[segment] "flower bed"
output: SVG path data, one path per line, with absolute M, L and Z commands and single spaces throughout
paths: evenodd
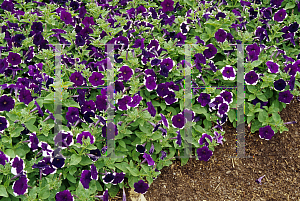
M 296 47 L 298 29 L 300 4 L 285 1 L 225 2 L 216 2 L 172 0 L 141 2 L 123 0 L 117 1 L 87 1 L 77 2 L 58 1 L 44 2 L 14 1 L 4 1 L 1 5 L 1 38 L 0 81 L 2 89 L 0 99 L 1 122 L 0 191 L 3 200 L 13 200 L 17 198 L 24 200 L 46 199 L 51 200 L 94 200 L 98 198 L 105 200 L 116 195 L 120 190 L 131 187 L 138 193 L 144 194 L 163 167 L 171 165 L 176 156 L 185 155 L 187 143 L 193 145 L 197 159 L 206 161 L 210 159 L 216 146 L 224 142 L 222 125 L 228 120 L 237 128 L 236 112 L 238 92 L 227 88 L 237 86 L 238 66 L 236 53 L 241 44 L 246 44 L 245 87 L 245 121 L 253 132 L 259 131 L 261 139 L 270 140 L 274 134 L 288 130 L 278 114 L 294 96 L 299 96 L 300 54 Z M 192 84 L 192 109 L 185 108 L 185 84 Z M 61 73 L 57 71 L 55 59 L 61 47 Z M 115 157 L 111 152 L 108 140 L 112 133 L 114 137 Z M 56 108 L 57 94 L 61 96 L 62 108 L 60 114 Z M 191 83 L 185 83 L 187 68 L 191 68 Z M 194 44 L 190 55 L 186 52 L 185 44 Z M 192 136 L 185 136 L 185 128 L 192 128 Z M 181 161 L 183 165 L 187 163 L 189 157 L 182 157 Z M 113 48 L 113 58 L 109 57 L 111 44 Z M 114 75 L 113 86 L 107 78 Z M 109 103 L 112 98 L 116 100 L 115 104 Z M 189 56 L 193 57 L 191 62 L 187 61 Z M 212 121 L 218 124 L 212 128 Z M 61 123 L 58 131 L 54 128 Z M 100 197 L 97 192 L 104 192 Z M 113 110 L 113 115 L 107 114 Z

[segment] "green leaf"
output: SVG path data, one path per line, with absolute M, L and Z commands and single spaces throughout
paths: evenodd
M 76 183 L 76 180 L 74 176 L 69 174 L 68 172 L 67 177 L 67 178 L 70 182 L 75 183 Z
M 77 165 L 81 160 L 82 159 L 81 156 L 80 156 L 77 154 L 73 154 L 71 157 L 70 165 Z
M 116 167 L 122 171 L 122 172 L 127 173 L 128 173 L 128 168 L 130 168 L 129 164 L 125 162 L 121 162 L 123 163 L 116 163 L 114 164 L 115 166 Z
M 254 94 L 250 94 L 249 99 L 248 97 L 248 101 L 251 101 L 255 99 L 256 98 Z
M 278 124 L 279 124 L 281 120 L 281 119 L 280 115 L 277 113 L 272 113 L 272 117 L 277 125 Z
M 236 114 L 235 110 L 231 109 L 228 113 L 228 115 L 230 122 L 233 122 L 236 118 Z
M 2 185 L 0 185 L 0 196 L 7 197 L 9 197 L 7 193 L 6 188 Z
M 23 126 L 19 126 L 19 124 L 11 133 L 11 137 L 16 137 L 20 136 L 21 130 L 22 132 L 25 128 Z
M 166 109 L 166 105 L 165 102 L 161 102 L 160 105 L 161 109 L 164 110 Z
M 119 142 L 118 140 L 119 145 L 124 148 L 126 148 L 126 145 L 124 141 L 120 140 Z
M 68 99 L 62 102 L 65 107 L 73 107 L 80 108 L 79 104 L 73 100 Z
M 203 122 L 203 123 L 206 129 L 207 127 L 207 129 L 210 128 L 211 128 L 212 124 L 210 120 L 209 122 L 206 118 Z
M 287 9 L 291 9 L 294 8 L 296 4 L 294 3 L 296 2 L 288 2 L 285 7 L 286 11 Z
M 132 175 L 135 176 L 139 176 L 140 173 L 138 169 L 136 168 L 127 167 L 127 168 Z
M 11 158 L 15 158 L 15 154 L 14 150 L 10 149 L 7 149 L 3 152 Z
M 83 155 L 81 160 L 79 164 L 83 166 L 89 165 L 93 163 L 91 159 L 87 156 Z
M 196 105 L 192 105 L 192 111 L 193 111 L 198 114 L 203 114 L 207 113 L 207 111 L 205 107 L 203 107 L 199 104 L 194 104 Z
M 258 116 L 258 120 L 261 122 L 265 122 L 268 117 L 268 113 L 264 110 L 260 112 Z
M 10 119 L 11 120 L 14 122 L 14 121 L 18 120 L 19 117 L 15 114 L 7 113 L 6 114 Z
M 257 60 L 255 61 L 253 61 L 251 65 L 252 67 L 256 67 L 260 65 L 262 62 L 263 61 Z
M 262 123 L 257 120 L 255 120 L 251 126 L 251 133 L 254 133 L 259 130 L 259 128 L 263 127 L 262 126 Z
M 185 157 L 181 158 L 181 166 L 182 166 L 186 165 L 189 159 L 189 157 L 183 158 Z M 181 155 L 184 156 L 184 155 L 185 154 Z
M 28 123 L 24 123 L 27 129 L 32 132 L 38 133 L 38 129 L 35 125 Z
M 39 197 L 41 199 L 46 199 L 50 196 L 50 192 L 49 188 L 50 190 L 50 185 L 48 184 L 40 191 L 39 192 L 38 198 Z
M 263 101 L 263 102 L 267 102 L 268 101 L 265 96 L 264 94 L 260 94 L 256 96 L 258 97 L 257 98 Z
M 254 93 L 252 94 L 256 93 L 257 89 L 255 86 L 251 85 L 247 85 L 247 89 L 252 93 Z

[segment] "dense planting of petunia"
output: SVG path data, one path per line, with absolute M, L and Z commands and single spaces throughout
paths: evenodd
M 46 2 L 5 0 L 1 5 L 0 14 L 1 27 L 0 90 L 0 173 L 0 195 L 10 200 L 14 196 L 23 200 L 94 200 L 98 198 L 107 201 L 123 188 L 123 201 L 127 200 L 124 188 L 133 187 L 135 192 L 145 194 L 164 166 L 170 165 L 177 155 L 183 155 L 187 143 L 184 133 L 186 127 L 192 126 L 192 145 L 196 148 L 195 155 L 197 159 L 207 161 L 212 157 L 215 147 L 224 142 L 222 125 L 229 120 L 236 127 L 236 104 L 238 95 L 236 90 L 221 87 L 233 87 L 237 85 L 237 44 L 245 44 L 245 72 L 243 76 L 245 81 L 245 109 L 246 123 L 251 125 L 251 132 L 258 132 L 261 139 L 270 140 L 278 132 L 287 131 L 286 125 L 297 121 L 283 123 L 278 114 L 295 96 L 299 96 L 300 56 L 297 38 L 299 26 L 300 4 L 282 0 L 256 1 L 205 1 L 159 0 L 138 2 L 130 0 L 67 1 L 51 0 Z M 55 55 L 58 51 L 54 44 L 60 44 L 63 50 L 60 56 L 62 64 L 61 77 L 63 83 L 61 116 L 55 116 L 54 92 L 57 88 L 55 69 Z M 185 84 L 192 84 L 192 109 L 185 108 Z M 115 154 L 119 158 L 111 157 L 107 139 L 111 133 L 115 138 Z M 190 63 L 185 60 L 185 44 L 193 44 Z M 191 68 L 191 83 L 185 83 L 185 67 Z M 113 65 L 114 81 L 109 83 L 107 77 Z M 62 121 L 59 132 L 54 134 L 54 125 Z M 113 45 L 113 58 L 109 57 L 108 43 Z M 114 119 L 108 119 L 108 113 L 114 110 Z M 189 158 L 181 158 L 181 164 L 186 164 Z M 217 125 L 212 127 L 212 121 Z M 256 181 L 261 182 L 262 177 Z

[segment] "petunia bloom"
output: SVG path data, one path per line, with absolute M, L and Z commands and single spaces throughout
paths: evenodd
M 200 93 L 200 95 L 197 100 L 201 105 L 203 107 L 205 107 L 210 101 L 210 94 L 204 93 Z
M 198 143 L 201 145 L 205 144 L 205 146 L 209 146 L 209 142 L 208 144 L 207 138 L 211 143 L 213 139 L 213 137 L 205 133 L 204 134 L 203 133 L 201 137 L 198 141 Z
M 235 69 L 231 66 L 226 65 L 226 66 L 221 69 L 221 72 L 224 80 L 234 80 L 235 78 L 236 73 Z
M 278 10 L 275 14 L 273 18 L 273 20 L 279 22 L 279 23 L 283 22 L 283 21 L 287 16 L 286 10 L 285 9 L 282 9 Z
M 136 183 L 134 183 L 134 191 L 137 193 L 145 194 L 149 188 L 149 185 L 142 180 L 138 180 L 140 181 Z
M 220 29 L 215 33 L 215 37 L 217 41 L 222 43 L 226 40 L 227 32 L 222 29 Z
M 4 95 L 0 97 L 0 111 L 9 111 L 14 108 L 15 102 L 13 98 L 9 96 L 5 95 Z
M 214 153 L 210 150 L 209 150 L 207 146 L 203 146 L 202 148 L 198 148 L 197 151 L 198 159 L 201 160 L 208 161 L 211 157 L 213 154 Z
M 26 193 L 28 193 L 28 183 L 29 179 L 24 175 L 21 175 L 18 180 L 14 182 L 12 188 L 15 191 L 13 192 L 15 196 L 24 195 Z
M 165 1 L 161 2 L 162 10 L 165 14 L 167 11 L 173 11 L 174 9 L 173 4 L 174 6 L 174 1 L 172 0 L 163 0 Z
M 172 126 L 175 128 L 181 128 L 179 129 L 183 128 L 187 121 L 183 114 L 176 114 L 178 115 L 174 115 L 171 120 L 172 120 Z
M 293 98 L 293 94 L 291 94 L 290 90 L 286 90 L 288 91 L 280 92 L 279 93 L 279 97 L 278 99 L 279 101 L 284 103 L 289 104 Z
M 76 139 L 77 139 L 77 143 L 83 144 L 83 140 L 88 138 L 90 139 L 90 143 L 93 144 L 95 142 L 95 138 L 91 133 L 87 131 L 83 131 L 82 133 L 78 133 Z
M 253 70 L 251 72 L 250 70 L 247 74 L 246 72 L 244 79 L 245 77 L 245 83 L 248 85 L 256 85 L 258 82 L 259 75 Z
M 274 136 L 274 132 L 271 127 L 272 126 L 266 125 L 268 126 L 262 127 L 259 129 L 259 137 L 262 139 L 269 140 Z
M 9 124 L 10 126 L 8 119 L 7 121 L 6 117 L 2 116 L 0 116 L 0 131 L 2 131 L 9 127 Z
M 56 201 L 73 201 L 74 199 L 69 190 L 66 190 L 56 193 L 55 197 Z
M 209 44 L 205 46 L 209 48 L 207 50 L 206 48 L 203 52 L 204 56 L 208 59 L 213 59 L 214 57 L 217 53 L 217 49 L 213 44 Z

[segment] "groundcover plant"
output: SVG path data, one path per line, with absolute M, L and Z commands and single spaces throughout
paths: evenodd
M 97 200 L 107 200 L 123 189 L 123 200 L 126 200 L 125 188 L 134 188 L 135 192 L 144 194 L 164 166 L 169 166 L 176 156 L 183 156 L 187 142 L 196 148 L 195 156 L 200 160 L 208 161 L 212 155 L 215 147 L 225 141 L 222 126 L 228 119 L 236 127 L 236 106 L 237 96 L 245 95 L 245 120 L 252 132 L 259 131 L 260 138 L 270 140 L 273 135 L 287 130 L 283 122 L 278 114 L 294 96 L 299 96 L 300 61 L 299 46 L 300 2 L 287 0 L 225 1 L 158 0 L 148 1 L 125 0 L 71 1 L 60 0 L 46 1 L 5 1 L 1 2 L 1 45 L 0 74 L 1 78 L 0 111 L 1 150 L 0 155 L 0 200 Z M 62 49 L 61 57 L 62 103 L 62 129 L 55 133 L 54 128 L 58 121 L 54 105 L 54 94 L 59 85 L 55 76 L 55 55 L 57 51 L 58 43 Z M 237 85 L 237 44 L 244 44 L 245 66 L 245 94 L 237 94 L 235 89 L 221 88 Z M 107 134 L 115 130 L 116 157 L 108 157 Z M 192 85 L 192 109 L 185 109 L 184 95 L 186 84 Z M 114 73 L 115 97 L 111 91 L 112 87 L 107 78 L 109 70 Z M 185 45 L 193 44 L 190 64 L 186 59 Z M 191 68 L 191 83 L 185 83 L 185 68 Z M 185 139 L 184 130 L 188 127 L 192 128 L 192 138 Z M 108 45 L 113 45 L 113 62 L 109 57 Z M 114 111 L 114 121 L 107 119 L 109 109 Z M 182 165 L 187 163 L 189 156 L 181 159 Z M 112 96 L 115 100 L 115 104 L 107 102 Z M 218 124 L 212 128 L 212 121 Z

